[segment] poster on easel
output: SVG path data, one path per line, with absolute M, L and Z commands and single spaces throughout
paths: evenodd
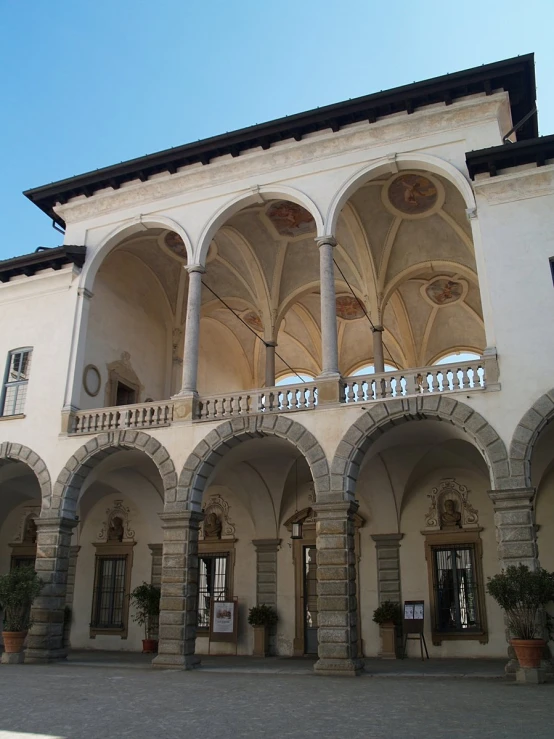
M 226 642 L 237 643 L 238 635 L 238 599 L 234 598 L 226 601 L 212 601 L 210 613 L 210 623 L 209 638 L 210 642 Z
M 424 601 L 404 601 L 404 633 L 414 633 L 418 634 L 423 632 L 424 624 Z

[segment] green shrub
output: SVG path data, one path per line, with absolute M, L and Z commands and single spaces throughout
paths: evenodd
M 130 595 L 131 602 L 135 609 L 135 613 L 132 618 L 139 625 L 145 627 L 145 638 L 149 639 L 156 619 L 160 612 L 161 589 L 149 583 L 143 582 L 143 584 L 135 588 Z
M 374 610 L 373 617 L 374 622 L 380 625 L 390 622 L 394 622 L 396 625 L 400 624 L 402 612 L 399 604 L 398 603 L 386 600 L 378 608 Z
M 511 565 L 501 573 L 489 578 L 486 587 L 487 591 L 497 602 L 506 613 L 509 630 L 514 638 L 530 640 L 542 636 L 542 629 L 540 615 L 546 605 L 554 599 L 554 573 L 550 573 L 542 568 L 532 571 L 526 565 L 520 564 L 519 566 Z
M 12 569 L 8 574 L 0 576 L 0 606 L 3 611 L 3 632 L 18 632 L 28 630 L 32 624 L 30 614 L 32 605 L 35 599 L 40 593 L 44 584 L 37 574 L 32 566 L 23 566 Z
M 263 604 L 249 609 L 248 623 L 253 626 L 271 626 L 277 623 L 278 619 L 276 610 L 270 606 Z

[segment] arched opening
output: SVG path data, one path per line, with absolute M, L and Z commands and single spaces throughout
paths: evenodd
M 37 534 L 35 521 L 40 515 L 42 500 L 40 484 L 32 468 L 22 461 L 0 459 L 0 573 L 5 573 L 16 567 L 24 565 L 34 565 L 36 556 Z
M 480 355 L 485 346 L 485 335 L 471 227 L 466 216 L 467 203 L 457 186 L 443 173 L 421 168 L 407 169 L 405 163 L 399 171 L 382 166 L 357 180 L 342 196 L 342 206 L 335 211 L 337 246 L 335 253 L 338 278 L 345 279 L 350 290 L 364 298 L 343 295 L 344 304 L 337 306 L 340 367 L 344 375 L 353 367 L 373 364 L 383 356 L 386 366 L 405 369 L 428 367 L 444 354 L 470 347 Z
M 276 382 L 276 386 L 281 386 L 292 385 L 301 383 L 305 383 L 315 380 L 314 376 L 305 371 L 299 369 L 292 372 L 288 372 L 279 376 Z
M 503 631 L 503 614 L 485 592 L 486 578 L 498 570 L 498 560 L 493 506 L 488 494 L 490 484 L 488 467 L 482 453 L 460 427 L 430 418 L 416 422 L 387 426 L 374 436 L 363 457 L 353 492 L 360 505 L 359 511 L 369 522 L 361 531 L 360 590 L 362 620 L 361 631 L 366 656 L 376 656 L 380 647 L 379 629 L 368 616 L 383 600 L 422 602 L 424 607 L 424 636 L 431 657 L 504 656 L 506 648 Z M 419 643 L 408 641 L 408 656 L 419 656 Z
M 93 258 L 94 268 L 90 266 L 86 276 L 92 283 L 87 325 L 83 377 L 75 377 L 79 387 L 79 407 L 84 409 L 130 405 L 166 399 L 181 388 L 181 369 L 188 275 L 184 268 L 187 262 L 187 248 L 177 232 L 154 226 L 124 233 L 98 265 Z
M 250 198 L 231 206 L 216 219 L 208 231 L 212 233 L 206 271 L 203 277 L 198 386 L 201 396 L 274 385 L 275 379 L 290 371 L 287 367 L 300 367 L 313 378 L 321 371 L 320 303 L 319 288 L 319 253 L 314 240 L 318 232 L 320 217 L 299 202 L 268 193 L 259 198 Z M 224 373 L 213 370 L 219 364 L 222 350 L 227 358 Z M 268 375 L 268 352 L 274 353 L 273 363 Z

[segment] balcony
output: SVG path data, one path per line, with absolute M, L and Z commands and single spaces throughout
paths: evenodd
M 465 393 L 499 389 L 497 360 L 495 355 L 471 361 L 343 378 L 339 382 L 337 407 L 361 403 L 377 403 L 388 399 L 421 395 Z M 192 422 L 197 423 L 218 421 L 234 417 L 264 413 L 288 413 L 318 410 L 318 379 L 304 384 L 240 391 L 203 396 L 199 398 Z M 112 430 L 157 428 L 169 426 L 175 422 L 174 409 L 177 398 L 163 401 L 81 411 L 69 415 L 67 431 L 69 435 L 88 435 Z

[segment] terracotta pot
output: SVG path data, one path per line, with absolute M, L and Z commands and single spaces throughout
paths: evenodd
M 143 646 L 142 653 L 157 653 L 158 649 L 158 640 L 148 638 L 150 639 L 143 639 L 142 642 Z
M 254 643 L 253 656 L 260 657 L 266 657 L 268 652 L 268 630 L 266 626 L 253 626 L 254 634 Z
M 545 646 L 546 646 L 546 641 L 542 639 L 522 640 L 524 639 L 511 639 L 510 643 L 514 649 L 517 658 L 521 668 L 539 668 L 541 662 Z
M 7 653 L 20 653 L 23 649 L 23 644 L 27 634 L 27 631 L 11 632 L 4 631 L 2 633 L 4 644 L 4 651 Z

